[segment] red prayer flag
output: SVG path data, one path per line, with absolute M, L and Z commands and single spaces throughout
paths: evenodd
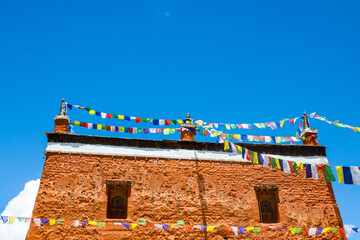
M 146 225 L 150 227 L 154 226 L 154 224 L 149 223 Z
M 25 218 L 25 223 L 31 220 L 31 218 Z
M 114 225 L 113 222 L 106 222 L 106 226 L 113 226 Z
M 289 123 L 292 124 L 295 122 L 295 119 L 289 119 Z
M 268 122 L 267 122 L 264 124 L 268 127 L 271 127 L 271 124 Z
M 169 120 L 165 120 L 165 125 L 170 125 L 171 123 L 171 121 Z
M 249 150 L 248 149 L 246 159 L 250 161 L 252 161 L 251 154 L 251 152 L 253 151 Z
M 291 161 L 288 161 L 288 164 L 290 168 L 291 173 L 296 173 Z
M 133 133 L 133 128 L 129 128 L 129 133 Z
M 343 228 L 338 228 L 339 232 L 341 237 L 345 237 L 345 229 Z
M 265 136 L 259 136 L 260 141 L 264 141 L 263 142 L 265 141 Z
M 84 122 L 80 122 L 80 126 L 83 127 L 84 127 Z
M 162 133 L 162 128 L 157 128 L 157 133 Z
M 65 220 L 64 225 L 71 225 L 72 224 L 72 220 Z
M 107 118 L 112 118 L 112 114 L 107 114 Z
M 192 230 L 193 228 L 193 226 L 189 225 L 184 226 L 189 230 Z
M 261 227 L 261 232 L 266 231 L 268 228 L 269 227 Z
M 143 120 L 141 118 L 136 117 L 136 123 L 139 123 Z
M 84 127 L 87 128 L 88 128 L 88 123 L 86 122 L 84 122 Z
M 111 126 L 107 125 L 106 124 L 106 129 L 107 131 L 111 131 Z
M 229 233 L 231 231 L 231 227 L 227 226 L 225 226 L 223 227 L 226 232 Z
M 304 228 L 305 231 L 308 236 L 309 233 L 309 229 L 311 228 Z
M 240 130 L 242 127 L 242 125 L 240 124 L 236 124 L 236 127 L 237 125 Z
M 291 137 L 285 137 L 285 140 L 289 142 L 290 140 L 291 142 Z

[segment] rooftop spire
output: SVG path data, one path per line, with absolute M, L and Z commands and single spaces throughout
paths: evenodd
M 310 128 L 309 123 L 309 122 L 306 112 L 304 112 L 303 115 L 304 125 L 304 129 Z
M 67 107 L 66 103 L 64 99 L 62 99 L 60 110 L 59 114 L 55 116 L 54 120 L 55 122 L 54 132 L 57 133 L 68 133 L 68 127 L 70 123 L 70 120 L 68 116 L 67 115 Z
M 310 128 L 309 124 L 309 120 L 307 116 L 306 112 L 304 112 L 303 117 L 304 129 L 301 134 L 301 136 L 303 140 L 303 144 L 305 145 L 309 145 L 318 146 L 319 144 L 317 138 L 318 129 Z
M 183 122 L 181 125 L 181 141 L 194 141 L 194 138 L 196 134 L 196 126 L 193 122 L 193 121 L 190 117 L 190 113 L 188 113 L 187 116 L 187 118 L 183 120 Z

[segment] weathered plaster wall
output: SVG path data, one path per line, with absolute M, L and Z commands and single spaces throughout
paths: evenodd
M 136 222 L 137 218 L 144 218 L 149 222 L 175 224 L 179 219 L 190 225 L 255 226 L 318 227 L 341 227 L 335 212 L 334 201 L 322 174 L 319 170 L 319 180 L 305 179 L 305 171 L 301 171 L 299 175 L 289 174 L 247 163 L 146 158 L 147 157 L 131 157 L 48 153 L 33 213 L 34 218 L 46 218 L 95 221 L 106 221 L 107 201 L 105 180 L 132 181 L 131 194 L 128 204 L 128 219 L 121 222 Z M 126 230 L 123 226 L 114 226 L 104 227 L 88 226 L 84 228 L 57 224 L 53 226 L 45 225 L 39 228 L 32 222 L 26 239 L 235 239 L 233 232 L 227 233 L 222 229 L 203 233 L 195 229 L 191 231 L 185 228 L 177 228 L 167 231 L 151 227 L 140 226 L 131 231 Z M 280 222 L 276 224 L 260 224 L 258 205 L 254 185 L 276 184 L 279 188 L 279 212 Z M 255 239 L 303 239 L 308 237 L 304 234 L 293 235 L 287 230 L 268 230 L 262 233 L 250 233 L 236 238 Z M 317 237 L 317 239 L 340 239 L 340 234 L 330 231 Z

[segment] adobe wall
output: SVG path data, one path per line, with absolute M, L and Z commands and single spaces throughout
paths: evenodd
M 95 156 L 74 154 L 48 153 L 32 217 L 37 218 L 101 221 L 106 221 L 107 205 L 106 180 L 132 181 L 131 194 L 128 201 L 128 219 L 121 222 L 136 222 L 139 217 L 149 221 L 146 222 L 176 224 L 177 220 L 183 220 L 187 225 L 258 226 L 301 227 L 341 227 L 335 213 L 334 202 L 326 184 L 323 173 L 319 171 L 319 180 L 305 179 L 305 171 L 301 171 L 299 175 L 285 173 L 249 163 L 163 159 L 158 159 L 141 157 Z M 152 227 L 140 226 L 131 231 L 122 226 L 110 226 L 104 227 L 88 226 L 84 228 L 64 225 L 57 223 L 53 226 L 45 225 L 38 227 L 32 221 L 26 239 L 234 239 L 238 238 L 253 239 L 301 239 L 312 238 L 302 234 L 292 235 L 289 230 L 267 230 L 261 233 L 248 233 L 244 236 L 235 237 L 234 232 L 226 233 L 223 228 L 204 233 L 197 229 L 189 230 L 183 227 L 176 227 L 167 231 Z M 279 214 L 280 222 L 276 224 L 260 224 L 259 213 L 254 186 L 270 184 L 279 186 Z M 339 234 L 330 231 L 317 237 L 317 239 L 341 239 Z

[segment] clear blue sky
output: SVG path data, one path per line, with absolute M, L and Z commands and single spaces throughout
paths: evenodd
M 61 97 L 70 103 L 87 106 L 106 112 L 156 118 L 183 118 L 189 111 L 193 118 L 217 122 L 245 123 L 275 121 L 287 117 L 301 116 L 304 111 L 311 112 L 315 111 L 329 119 L 360 127 L 359 117 L 360 37 L 360 5 L 359 1 L 186 1 L 9 1 L 0 3 L 0 75 L 1 87 L 0 102 L 1 116 L 0 153 L 1 159 L 0 210 L 22 189 L 27 181 L 41 177 L 47 138 L 43 133 L 53 131 L 53 117 L 58 113 Z M 328 147 L 327 152 L 331 165 L 360 166 L 358 150 L 360 136 L 349 129 L 340 129 L 317 120 L 311 120 L 311 126 L 319 129 L 319 143 Z M 360 227 L 360 209 L 356 201 L 360 198 L 360 186 L 333 183 L 335 193 L 344 222 Z M 74 109 L 70 114 L 72 119 L 101 123 L 122 124 L 120 120 L 104 121 Z M 262 130 L 261 135 L 294 136 L 297 125 L 287 126 L 280 130 Z M 84 134 L 105 135 L 99 131 L 75 128 L 75 133 Z M 130 137 L 117 133 L 104 133 L 108 136 Z M 261 134 L 257 131 L 244 130 L 240 133 Z

